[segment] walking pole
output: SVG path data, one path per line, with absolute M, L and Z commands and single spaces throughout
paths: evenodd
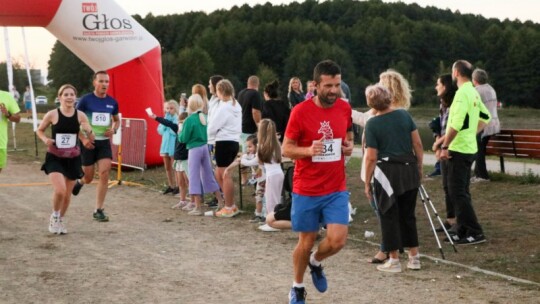
M 433 222 L 426 204 L 426 197 L 423 191 L 422 190 L 422 185 L 419 189 L 420 196 L 427 216 L 431 226 L 434 235 L 440 252 L 443 260 L 445 260 L 446 259 L 441 245 L 440 240 L 437 234 L 436 229 Z
M 433 211 L 439 222 L 439 223 L 443 229 L 444 232 L 452 246 L 453 246 L 454 252 L 458 252 L 453 241 L 453 240 L 450 235 L 443 222 L 434 206 L 434 205 L 425 188 L 422 184 L 420 187 L 421 190 L 424 194 L 428 203 L 429 203 L 431 208 Z

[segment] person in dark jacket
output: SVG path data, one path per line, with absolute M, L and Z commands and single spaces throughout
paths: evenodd
M 297 77 L 292 77 L 289 82 L 288 95 L 288 99 L 290 107 L 292 108 L 301 102 L 305 100 L 305 96 L 304 93 L 302 89 L 302 84 L 299 78 Z
M 262 119 L 267 118 L 271 120 L 275 123 L 279 141 L 282 142 L 286 127 L 289 119 L 290 113 L 290 109 L 285 101 L 279 99 L 279 84 L 277 80 L 275 80 L 265 85 L 264 91 L 264 97 L 265 101 L 262 107 Z

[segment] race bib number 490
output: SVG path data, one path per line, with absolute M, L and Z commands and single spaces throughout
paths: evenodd
M 55 143 L 57 148 L 62 149 L 72 148 L 76 145 L 77 135 L 77 134 L 62 133 L 58 133 L 56 134 Z
M 95 126 L 109 126 L 111 121 L 111 114 L 109 113 L 94 112 L 93 114 L 92 112 L 92 119 L 91 124 Z
M 312 162 L 332 162 L 339 161 L 342 156 L 342 152 L 341 148 L 342 138 L 335 138 L 337 139 L 325 140 L 323 142 L 323 151 L 321 155 L 313 156 L 312 158 Z

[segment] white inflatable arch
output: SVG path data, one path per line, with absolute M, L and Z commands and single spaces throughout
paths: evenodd
M 162 163 L 159 155 L 160 137 L 156 131 L 157 123 L 147 117 L 144 109 L 150 107 L 159 113 L 163 108 L 164 100 L 161 61 L 161 49 L 158 41 L 136 21 L 112 0 L 1 0 L 0 26 L 44 27 L 92 69 L 96 71 L 105 70 L 109 73 L 111 81 L 108 93 L 118 100 L 121 113 L 123 117 L 147 119 L 148 124 L 145 157 L 145 163 L 151 165 Z

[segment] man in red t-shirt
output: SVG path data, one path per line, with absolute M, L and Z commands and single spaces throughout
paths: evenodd
M 310 267 L 313 282 L 318 292 L 325 292 L 327 288 L 326 278 L 321 265 L 321 261 L 337 253 L 345 245 L 348 231 L 349 213 L 348 207 L 349 195 L 346 188 L 344 157 L 353 154 L 353 137 L 350 105 L 340 98 L 341 71 L 337 64 L 329 60 L 318 63 L 314 70 L 314 79 L 317 95 L 299 104 L 293 108 L 287 127 L 282 149 L 284 155 L 296 161 L 293 182 L 293 200 L 291 213 L 292 229 L 300 233 L 298 243 L 293 253 L 294 283 L 289 295 L 290 304 L 305 303 L 305 293 L 303 278 L 306 267 Z M 310 254 L 321 225 L 327 225 L 327 237 L 319 243 L 317 250 Z

